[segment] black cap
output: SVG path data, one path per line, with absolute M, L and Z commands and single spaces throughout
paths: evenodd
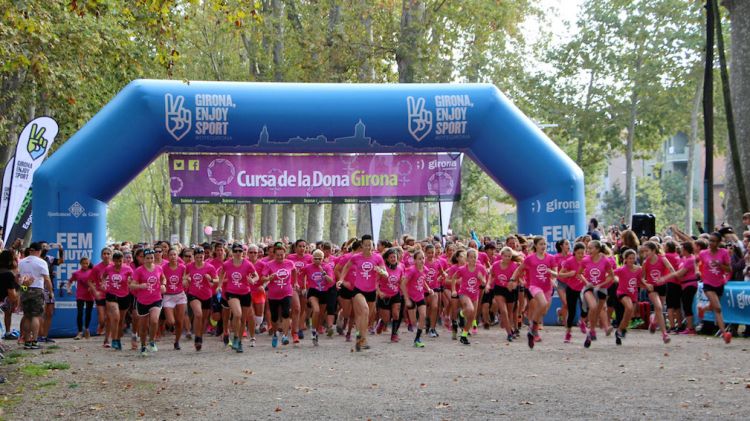
M 33 242 L 29 245 L 29 249 L 35 251 L 41 251 L 42 249 L 42 247 L 40 243 L 38 242 Z

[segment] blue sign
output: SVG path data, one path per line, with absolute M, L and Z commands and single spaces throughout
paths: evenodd
M 720 299 L 723 319 L 725 323 L 750 325 L 750 282 L 731 281 L 725 284 L 723 296 Z M 694 313 L 697 320 L 698 317 L 697 306 L 707 306 L 709 302 L 706 296 L 703 292 L 703 284 L 699 283 L 698 291 L 696 294 Z M 704 320 L 715 322 L 714 312 L 706 311 L 704 315 Z
M 33 196 L 35 221 L 33 239 L 59 242 L 71 250 L 68 239 L 85 248 L 74 249 L 77 256 L 87 252 L 96 263 L 106 240 L 106 203 L 161 153 L 170 152 L 339 153 L 464 152 L 475 161 L 517 201 L 519 232 L 545 235 L 549 243 L 563 238 L 572 239 L 585 232 L 584 182 L 582 170 L 506 97 L 491 84 L 298 84 L 137 80 L 131 83 L 49 158 L 34 175 Z M 52 333 L 57 335 L 74 334 L 73 312 L 67 317 L 55 316 Z M 66 280 L 71 267 L 58 279 Z M 75 259 L 66 255 L 66 261 L 74 265 Z

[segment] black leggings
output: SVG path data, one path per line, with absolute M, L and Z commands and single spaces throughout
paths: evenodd
M 567 288 L 566 296 L 567 300 L 567 321 L 566 325 L 569 329 L 575 325 L 576 310 L 580 299 L 580 291 L 575 291 L 571 288 Z
M 85 327 L 88 331 L 90 325 L 94 301 L 86 301 L 79 299 L 76 300 L 77 310 L 77 324 L 78 332 L 83 332 L 83 327 L 84 307 L 85 305 Z
M 686 317 L 693 316 L 693 303 L 695 295 L 697 292 L 697 286 L 683 286 L 681 293 L 681 299 L 682 309 Z

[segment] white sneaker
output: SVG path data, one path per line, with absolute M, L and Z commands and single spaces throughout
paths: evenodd
M 256 342 L 256 338 L 253 336 L 252 338 L 251 336 L 250 343 L 250 347 L 255 347 Z

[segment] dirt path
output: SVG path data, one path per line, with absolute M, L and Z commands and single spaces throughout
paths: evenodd
M 293 417 L 332 419 L 486 419 L 530 417 L 559 419 L 605 417 L 615 419 L 748 419 L 744 408 L 750 396 L 750 340 L 736 339 L 729 347 L 713 337 L 676 337 L 665 347 L 658 336 L 642 331 L 631 332 L 622 347 L 615 347 L 613 338 L 602 337 L 588 350 L 583 349 L 580 331 L 572 344 L 563 344 L 561 328 L 546 328 L 543 341 L 531 352 L 524 343 L 503 344 L 498 330 L 480 331 L 468 348 L 453 341 L 443 329 L 441 338 L 426 340 L 426 348 L 418 350 L 411 347 L 410 333 L 404 331 L 401 344 L 389 344 L 386 335 L 372 338 L 373 350 L 354 354 L 341 337 L 323 338 L 316 349 L 305 339 L 301 345 L 272 349 L 269 336 L 261 335 L 258 346 L 240 355 L 225 349 L 218 338 L 209 338 L 199 354 L 186 341 L 182 351 L 173 351 L 169 340 L 161 340 L 159 352 L 142 359 L 132 351 L 118 352 L 101 348 L 99 340 L 58 340 L 59 348 L 40 351 L 19 351 L 16 364 L 0 364 L 0 373 L 10 381 L 0 386 L 0 406 L 6 419 L 229 419 L 289 419 Z M 44 362 L 70 364 L 68 369 L 46 370 Z

